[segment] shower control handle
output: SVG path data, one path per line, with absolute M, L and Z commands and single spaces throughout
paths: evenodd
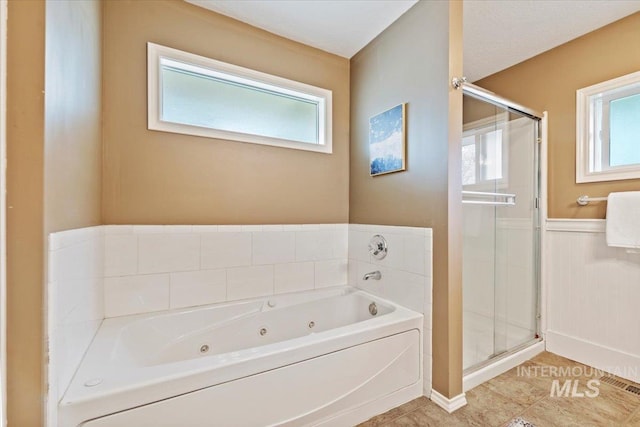
M 376 234 L 371 239 L 369 243 L 368 248 L 370 253 L 376 260 L 380 260 L 386 257 L 388 251 L 387 242 L 383 236 Z

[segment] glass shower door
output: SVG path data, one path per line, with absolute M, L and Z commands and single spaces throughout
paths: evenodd
M 462 147 L 463 217 L 463 363 L 464 369 L 473 368 L 535 339 L 537 328 L 537 247 L 538 223 L 537 210 L 538 178 L 537 139 L 538 121 L 468 95 L 464 95 L 464 129 Z

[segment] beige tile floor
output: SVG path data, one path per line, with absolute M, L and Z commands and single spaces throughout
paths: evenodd
M 467 392 L 466 396 L 468 404 L 452 414 L 447 413 L 425 397 L 421 397 L 360 424 L 360 427 L 389 426 L 423 426 L 452 427 L 459 426 L 500 427 L 508 425 L 511 420 L 517 417 L 521 417 L 538 427 L 607 426 L 640 426 L 640 396 L 604 383 L 599 384 L 599 395 L 595 397 L 551 397 L 552 380 L 559 379 L 562 386 L 565 379 L 578 380 L 578 391 L 582 392 L 590 390 L 586 386 L 588 379 L 599 378 L 602 373 L 579 363 L 544 351 L 534 358 L 511 370 Z M 559 377 L 551 371 L 551 367 L 570 368 L 576 376 L 566 377 Z M 529 368 L 530 376 L 523 372 L 523 368 Z M 539 375 L 534 375 L 534 369 L 538 369 Z

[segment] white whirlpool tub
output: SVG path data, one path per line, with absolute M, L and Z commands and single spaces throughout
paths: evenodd
M 342 287 L 165 312 L 106 319 L 97 333 L 59 405 L 59 427 L 221 427 L 297 425 L 349 426 L 422 395 L 422 315 L 354 288 Z

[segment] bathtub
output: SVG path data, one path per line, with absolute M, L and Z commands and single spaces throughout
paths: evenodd
M 422 395 L 422 315 L 354 288 L 342 287 L 157 313 L 105 319 L 59 404 L 59 427 L 133 427 L 159 427 L 305 425 L 352 425 Z

